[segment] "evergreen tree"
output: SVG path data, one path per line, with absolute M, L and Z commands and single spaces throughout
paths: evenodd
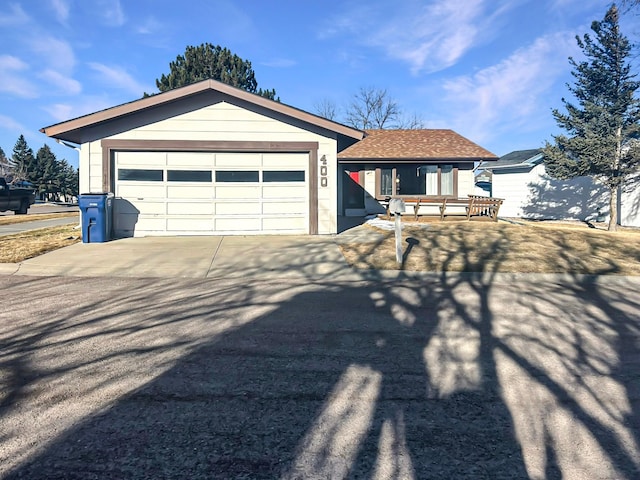
M 168 75 L 162 74 L 160 78 L 156 80 L 156 85 L 160 92 L 163 92 L 194 83 L 206 79 L 214 79 L 273 100 L 279 101 L 274 90 L 265 90 L 259 89 L 250 61 L 242 59 L 226 48 L 215 46 L 210 43 L 204 43 L 197 47 L 187 46 L 184 55 L 178 55 L 175 61 L 170 62 Z
M 58 178 L 59 190 L 62 195 L 64 195 L 67 201 L 69 196 L 78 196 L 78 170 L 74 168 L 64 159 L 59 162 L 59 173 Z
M 619 189 L 637 172 L 640 165 L 640 149 L 635 139 L 640 131 L 640 102 L 635 97 L 635 92 L 640 86 L 631 70 L 629 59 L 631 48 L 629 41 L 619 30 L 619 11 L 614 4 L 607 12 L 602 22 L 594 21 L 591 27 L 595 38 L 586 33 L 583 38 L 576 37 L 578 45 L 584 53 L 586 60 L 579 62 L 569 58 L 576 84 L 568 86 L 577 104 L 561 99 L 567 111 L 563 113 L 554 108 L 553 115 L 557 123 L 568 135 L 554 135 L 554 145 L 547 142 L 544 152 L 547 172 L 555 178 L 566 179 L 578 176 L 589 176 L 606 185 L 610 193 L 610 213 L 609 230 L 615 230 L 618 218 L 617 206 Z
M 13 149 L 12 159 L 14 166 L 14 180 L 30 180 L 29 172 L 35 168 L 35 158 L 32 150 L 28 145 L 23 135 L 20 135 Z
M 28 179 L 36 186 L 42 198 L 51 199 L 56 196 L 60 189 L 60 179 L 59 164 L 54 153 L 51 150 L 49 146 L 45 144 L 37 152 L 36 157 L 35 168 L 30 172 L 31 178 Z
M 8 158 L 2 148 L 0 148 L 0 176 L 5 177 L 13 177 L 15 167 L 11 159 Z

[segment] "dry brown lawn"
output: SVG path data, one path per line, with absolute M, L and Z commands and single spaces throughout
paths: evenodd
M 394 231 L 378 231 L 385 237 L 374 244 L 348 244 L 341 247 L 345 257 L 350 264 L 360 269 L 402 269 L 410 271 L 459 272 L 554 273 L 640 275 L 640 230 L 627 229 L 617 232 L 609 232 L 579 224 L 562 224 L 554 222 L 529 223 L 522 225 L 499 222 L 486 222 L 446 221 L 421 225 L 405 223 L 403 230 L 403 263 L 400 267 L 396 264 Z
M 12 215 L 0 216 L 0 225 L 7 225 L 28 222 L 33 221 L 53 219 L 59 218 L 74 217 L 79 217 L 79 212 L 65 212 L 63 213 L 37 214 L 25 215 Z
M 74 224 L 52 227 L 28 231 L 0 237 L 0 263 L 17 263 L 22 261 L 45 253 L 63 247 L 79 242 L 81 239 L 81 233 L 79 229 L 75 228 L 78 224 Z

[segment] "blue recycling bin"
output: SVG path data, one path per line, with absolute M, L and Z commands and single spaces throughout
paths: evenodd
M 82 233 L 82 243 L 101 243 L 111 240 L 112 220 L 113 193 L 90 193 L 79 195 L 78 202 L 81 213 Z

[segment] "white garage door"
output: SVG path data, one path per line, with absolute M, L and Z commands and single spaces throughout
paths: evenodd
M 115 183 L 114 228 L 116 236 L 224 234 L 256 234 L 260 233 L 287 234 L 309 233 L 309 155 L 305 153 L 225 153 L 203 152 L 115 152 Z

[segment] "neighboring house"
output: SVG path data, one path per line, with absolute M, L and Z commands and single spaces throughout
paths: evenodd
M 491 172 L 492 178 L 491 195 L 505 200 L 499 211 L 501 217 L 518 217 L 534 219 L 574 219 L 586 221 L 605 221 L 609 208 L 609 198 L 607 188 L 595 182 L 589 177 L 579 177 L 567 180 L 556 180 L 546 174 L 542 151 L 538 149 L 513 151 L 502 157 L 495 163 L 481 165 L 480 169 Z M 619 209 L 620 224 L 627 226 L 640 226 L 640 188 L 621 193 Z
M 363 142 L 364 132 L 213 80 L 200 82 L 43 128 L 43 133 L 80 149 L 80 193 L 114 192 L 113 227 L 115 236 L 223 234 L 232 235 L 259 234 L 332 234 L 338 230 L 338 216 L 354 210 L 345 200 L 353 186 L 343 180 L 362 174 L 362 186 L 377 199 L 397 194 L 464 195 L 473 189 L 472 162 L 498 158 L 449 130 L 371 132 Z M 362 189 L 358 206 L 363 207 L 364 197 Z M 349 149 L 360 140 L 363 148 Z M 381 208 L 375 199 L 370 206 Z
M 398 197 L 439 196 L 462 197 L 474 193 L 474 163 L 498 160 L 495 155 L 451 130 L 437 129 L 422 129 L 418 130 L 368 130 L 364 139 L 338 153 L 338 161 L 344 174 L 339 176 L 340 189 L 343 193 L 340 205 L 345 215 L 360 215 L 384 211 L 379 202 L 391 196 Z

